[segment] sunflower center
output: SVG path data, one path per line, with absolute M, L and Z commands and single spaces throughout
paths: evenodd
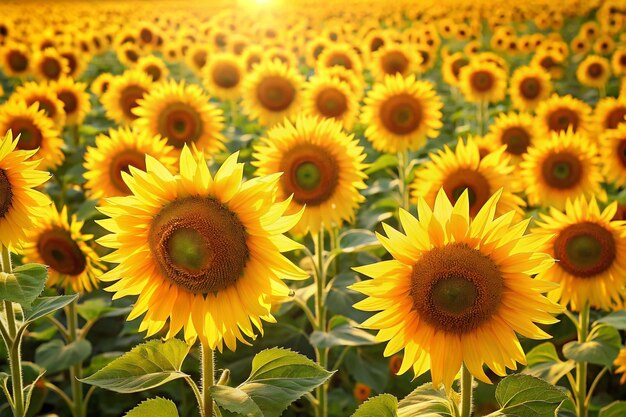
M 548 70 L 554 66 L 556 65 L 556 63 L 552 57 L 548 56 L 540 60 L 539 64 L 545 69 Z
M 138 107 L 138 100 L 143 98 L 144 94 L 146 94 L 147 90 L 141 86 L 135 85 L 131 85 L 124 87 L 121 93 L 119 103 L 122 110 L 125 116 L 133 121 L 139 117 L 133 113 L 132 109 Z
M 434 248 L 427 252 L 414 264 L 411 279 L 410 293 L 413 303 L 413 308 L 419 316 L 437 330 L 459 334 L 464 334 L 472 331 L 491 318 L 499 307 L 504 288 L 504 281 L 498 268 L 488 256 L 462 243 L 451 243 L 446 246 Z
M 130 62 L 136 63 L 137 62 L 139 58 L 139 54 L 134 50 L 133 49 L 129 49 L 125 51 L 125 54 L 127 58 Z
M 370 51 L 373 52 L 377 51 L 378 49 L 382 47 L 385 43 L 383 39 L 379 37 L 373 37 L 370 44 Z
M 5 217 L 10 208 L 12 204 L 13 194 L 11 184 L 5 170 L 0 167 L 0 219 Z
M 130 166 L 132 166 L 145 171 L 146 168 L 145 163 L 145 155 L 139 151 L 133 150 L 127 150 L 114 156 L 109 166 L 109 172 L 112 185 L 125 196 L 131 194 L 131 191 L 124 181 L 123 182 L 122 172 L 130 173 Z
M 574 132 L 576 132 L 578 125 L 579 120 L 576 112 L 571 109 L 567 108 L 559 108 L 549 114 L 548 121 L 548 125 L 550 130 L 558 132 L 567 130 L 571 126 Z
M 202 133 L 202 122 L 200 114 L 191 106 L 184 103 L 172 103 L 166 107 L 159 116 L 158 132 L 167 139 L 168 144 L 177 148 L 182 148 L 186 142 L 194 142 L 200 138 Z
M 18 148 L 22 150 L 33 150 L 41 146 L 43 136 L 40 130 L 30 118 L 16 118 L 9 123 L 9 127 L 16 136 L 19 135 Z
M 626 66 L 626 54 L 622 55 L 621 55 L 619 59 L 619 62 L 621 66 Z
M 409 62 L 408 58 L 402 52 L 398 51 L 393 51 L 386 54 L 384 58 L 382 63 L 383 71 L 387 74 L 404 73 L 407 69 Z
M 28 66 L 28 60 L 27 56 L 22 53 L 18 51 L 11 51 L 8 55 L 8 63 L 12 70 L 16 72 L 22 72 L 26 70 Z
M 324 117 L 331 118 L 339 117 L 347 110 L 347 100 L 344 94 L 340 90 L 333 88 L 327 88 L 319 92 L 316 99 L 316 106 L 318 110 Z
M 199 197 L 189 197 L 172 202 L 163 208 L 153 221 L 149 233 L 149 243 L 150 249 L 164 277 L 173 284 L 195 294 L 205 294 L 222 290 L 233 284 L 241 277 L 250 255 L 247 245 L 247 237 L 245 228 L 235 214 L 213 198 Z
M 539 81 L 535 78 L 526 78 L 520 83 L 519 90 L 522 96 L 527 99 L 532 100 L 538 97 L 541 92 L 541 85 Z
M 605 271 L 611 267 L 616 256 L 616 247 L 615 240 L 611 232 L 598 224 L 590 222 L 584 222 L 575 224 L 569 226 L 560 232 L 554 243 L 554 248 L 555 258 L 559 260 L 559 264 L 564 270 L 577 277 L 585 278 L 592 277 Z
M 512 127 L 505 130 L 502 134 L 502 143 L 507 145 L 507 152 L 511 154 L 517 155 L 521 155 L 526 153 L 527 149 L 530 144 L 530 137 L 527 131 L 520 127 Z
M 480 172 L 470 169 L 459 169 L 446 177 L 443 183 L 443 188 L 451 202 L 455 204 L 458 199 L 466 189 L 468 192 L 470 216 L 474 217 L 489 198 L 491 194 L 489 182 Z
M 491 72 L 484 70 L 478 70 L 473 73 L 470 78 L 470 84 L 475 91 L 482 92 L 486 92 L 492 89 L 495 82 L 493 75 Z
M 69 74 L 74 74 L 77 69 L 78 66 L 78 62 L 75 56 L 71 53 L 65 53 L 60 55 L 67 60 L 69 70 Z
M 380 109 L 380 116 L 382 123 L 387 129 L 395 134 L 402 135 L 411 133 L 418 128 L 422 120 L 423 112 L 421 104 L 419 100 L 407 94 L 392 96 L 383 103 Z
M 626 139 L 621 139 L 618 145 L 617 154 L 617 155 L 623 167 L 626 168 Z
M 45 97 L 35 97 L 35 99 L 31 102 L 27 104 L 31 105 L 35 102 L 38 102 L 39 106 L 39 109 L 43 110 L 46 116 L 50 118 L 54 118 L 56 114 L 56 109 L 52 101 Z
M 290 81 L 280 76 L 270 76 L 263 79 L 259 84 L 257 88 L 257 97 L 261 105 L 269 110 L 279 112 L 287 109 L 292 103 L 296 94 L 296 90 Z
M 53 269 L 62 274 L 74 276 L 79 275 L 84 271 L 87 265 L 86 257 L 76 242 L 71 237 L 68 231 L 56 228 L 41 233 L 37 242 L 37 250 L 43 261 Z
M 568 189 L 577 185 L 582 177 L 582 165 L 580 161 L 575 155 L 565 152 L 555 153 L 548 156 L 544 161 L 542 167 L 542 175 L 545 182 L 551 187 L 559 189 Z
M 626 107 L 617 107 L 610 112 L 607 117 L 605 124 L 608 129 L 615 129 L 622 123 L 626 121 Z
M 352 69 L 352 63 L 349 57 L 345 55 L 341 54 L 335 54 L 328 59 L 327 64 L 328 62 L 328 67 L 339 66 L 343 67 L 347 69 Z
M 193 56 L 193 61 L 197 67 L 198 68 L 202 68 L 206 65 L 207 59 L 207 52 L 205 51 L 196 51 L 194 55 Z
M 455 78 L 458 79 L 461 69 L 465 66 L 469 64 L 468 60 L 464 58 L 459 58 L 455 60 L 454 60 L 451 65 L 451 70 Z
M 587 69 L 587 73 L 589 77 L 594 78 L 598 78 L 602 76 L 604 72 L 603 66 L 601 64 L 597 63 L 592 63 Z
M 333 195 L 339 180 L 339 171 L 336 159 L 327 149 L 317 145 L 305 144 L 294 147 L 284 155 L 279 169 L 285 173 L 281 178 L 282 184 L 286 194 L 293 194 L 296 203 L 312 206 L 320 205 L 329 199 Z
M 59 100 L 63 102 L 65 112 L 69 115 L 74 113 L 78 108 L 78 99 L 73 92 L 64 90 L 58 93 Z
M 149 65 L 143 70 L 147 73 L 146 74 L 150 76 L 154 82 L 156 82 L 160 80 L 162 75 L 162 72 L 160 68 L 156 65 Z
M 61 66 L 57 59 L 51 58 L 47 58 L 42 62 L 41 67 L 42 71 L 46 78 L 55 80 L 58 79 L 61 73 Z
M 240 75 L 236 67 L 228 63 L 220 63 L 215 66 L 213 73 L 213 78 L 216 84 L 221 87 L 228 89 L 237 86 L 240 80 Z

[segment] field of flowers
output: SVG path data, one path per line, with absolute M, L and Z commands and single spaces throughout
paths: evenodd
M 531 0 L 525 1 L 395 0 L 155 0 L 101 1 L 1 0 L 0 15 L 0 416 L 257 417 L 626 417 L 626 183 L 626 2 L 622 0 Z

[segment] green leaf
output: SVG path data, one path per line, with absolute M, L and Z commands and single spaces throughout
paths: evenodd
M 237 387 L 237 391 L 225 390 L 217 386 L 211 387 L 211 393 L 218 393 L 214 399 L 219 406 L 227 410 L 233 409 L 240 406 L 253 409 L 246 396 L 258 407 L 264 417 L 279 417 L 289 404 L 326 381 L 332 374 L 304 356 L 292 351 L 279 348 L 272 348 L 261 352 L 253 358 L 251 374 L 248 379 Z M 238 404 L 243 400 L 245 404 Z
M 518 374 L 505 377 L 497 386 L 495 396 L 498 403 L 502 408 L 498 411 L 490 415 L 494 416 L 525 417 L 554 417 L 556 411 L 566 398 L 566 394 L 554 386 L 541 379 L 529 375 Z
M 124 415 L 126 417 L 179 417 L 178 411 L 174 402 L 164 398 L 156 397 L 142 402 L 137 406 Z
M 27 264 L 15 268 L 12 274 L 0 272 L 0 299 L 14 302 L 26 307 L 31 305 L 34 300 L 40 295 L 44 288 L 47 277 L 47 267 L 39 264 Z
M 56 339 L 41 345 L 36 349 L 35 356 L 35 362 L 43 368 L 47 369 L 47 374 L 54 374 L 69 368 L 73 365 L 81 363 L 91 355 L 92 349 L 91 343 L 83 339 L 65 345 L 61 340 Z
M 545 380 L 554 385 L 563 377 L 575 367 L 576 363 L 572 360 L 562 361 L 558 356 L 555 346 L 550 342 L 545 342 L 535 347 L 527 353 L 527 367 L 524 372 Z
M 109 300 L 102 298 L 94 298 L 77 305 L 77 313 L 83 318 L 88 321 L 95 321 L 102 317 L 113 317 L 127 314 L 130 309 L 128 308 L 121 308 L 111 307 L 111 303 Z
M 376 159 L 373 163 L 369 165 L 365 171 L 366 174 L 370 175 L 378 171 L 388 168 L 394 168 L 398 167 L 398 159 L 396 155 L 390 154 L 383 154 Z
M 238 388 L 220 385 L 211 387 L 211 394 L 214 401 L 222 408 L 230 412 L 243 415 L 249 417 L 264 417 L 263 413 L 259 407 L 247 393 Z
M 616 401 L 602 408 L 599 413 L 598 417 L 622 417 L 626 415 L 626 401 Z
M 392 394 L 382 394 L 368 400 L 361 405 L 351 417 L 397 417 L 398 401 Z
M 582 343 L 575 341 L 567 343 L 563 348 L 563 353 L 566 358 L 579 362 L 584 362 L 611 367 L 619 352 L 621 345 L 621 338 L 617 329 L 604 323 L 594 327 L 589 335 L 588 341 Z
M 35 378 L 33 382 L 24 388 L 25 398 L 25 410 L 28 411 L 31 405 L 31 401 L 33 397 L 33 392 L 34 392 L 37 385 L 37 383 L 43 376 L 47 371 L 46 369 L 40 369 L 38 374 Z
M 371 345 L 379 343 L 373 335 L 363 330 L 356 328 L 356 322 L 342 316 L 334 316 L 329 323 L 331 331 L 329 332 L 314 331 L 310 336 L 310 342 L 314 347 L 323 348 L 330 348 L 336 346 L 354 346 Z
M 31 307 L 25 311 L 24 324 L 23 326 L 29 323 L 56 311 L 62 308 L 78 298 L 77 294 L 72 295 L 68 295 L 48 297 L 42 297 L 38 298 L 33 302 Z
M 620 311 L 613 312 L 602 318 L 596 321 L 595 324 L 605 324 L 614 327 L 619 330 L 626 330 L 626 310 L 618 310 Z
M 398 403 L 398 417 L 413 417 L 430 415 L 445 417 L 450 417 L 454 416 L 451 405 L 450 400 L 444 391 L 435 389 L 430 382 L 420 386 Z M 457 394 L 452 390 L 451 395 L 455 401 Z
M 339 238 L 339 244 L 341 252 L 346 253 L 352 253 L 369 250 L 375 248 L 382 246 L 374 233 L 366 229 L 353 229 L 341 234 Z
M 154 388 L 176 379 L 188 376 L 181 371 L 182 363 L 189 351 L 189 346 L 183 341 L 176 339 L 171 339 L 167 341 L 153 340 L 135 347 L 129 352 L 114 360 L 103 368 L 92 375 L 81 380 L 81 382 L 120 393 L 134 393 Z

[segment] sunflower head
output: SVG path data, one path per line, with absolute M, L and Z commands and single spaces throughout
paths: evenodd
M 626 97 L 622 98 L 607 97 L 602 99 L 597 103 L 594 111 L 595 127 L 596 132 L 601 133 L 608 130 L 616 129 L 622 124 L 626 124 Z
M 2 58 L 2 68 L 5 73 L 10 76 L 23 76 L 28 74 L 30 70 L 32 59 L 30 52 L 24 44 L 18 43 L 7 43 L 0 51 L 0 55 Z
M 539 104 L 550 96 L 552 89 L 549 73 L 539 66 L 524 66 L 516 69 L 511 78 L 509 92 L 513 106 L 522 111 L 533 111 Z
M 595 55 L 588 55 L 579 65 L 576 72 L 577 78 L 581 84 L 590 87 L 601 88 L 605 86 L 611 75 L 609 61 L 603 57 Z
M 36 76 L 42 80 L 51 81 L 57 80 L 64 75 L 69 75 L 70 69 L 67 61 L 55 48 L 48 48 L 40 52 L 37 52 L 34 56 L 34 63 L 33 67 Z
M 227 53 L 212 54 L 203 70 L 203 82 L 208 92 L 221 100 L 235 100 L 239 98 L 241 86 L 244 74 L 244 68 L 239 57 L 233 54 Z
M 476 103 L 487 102 L 496 102 L 503 99 L 506 91 L 507 75 L 505 71 L 495 63 L 490 61 L 475 59 L 467 65 L 462 67 L 459 74 L 459 86 L 467 101 Z
M 591 110 L 590 106 L 581 100 L 575 98 L 570 95 L 561 96 L 554 94 L 550 98 L 540 103 L 536 110 L 536 119 L 538 127 L 547 135 L 550 132 L 564 132 L 570 129 L 575 133 L 587 134 L 591 128 Z
M 66 125 L 74 125 L 81 124 L 91 109 L 91 105 L 89 99 L 89 95 L 86 91 L 86 84 L 76 81 L 69 77 L 63 77 L 51 84 L 51 87 L 55 92 L 59 100 L 63 102 L 66 119 Z
M 46 116 L 52 120 L 57 130 L 62 130 L 65 124 L 66 116 L 64 108 L 64 103 L 59 99 L 55 92 L 48 83 L 27 82 L 16 88 L 14 93 L 11 97 L 12 100 L 22 101 L 29 107 L 36 103 L 39 105 L 39 109 L 43 110 Z
M 159 58 L 154 55 L 148 55 L 140 57 L 136 64 L 134 68 L 145 73 L 151 78 L 153 82 L 157 82 L 165 80 L 169 74 L 169 70 L 163 61 Z
M 119 76 L 115 76 L 109 85 L 108 89 L 102 96 L 101 101 L 106 111 L 107 117 L 123 125 L 129 125 L 138 117 L 133 111 L 138 105 L 138 101 L 144 97 L 151 89 L 153 84 L 152 79 L 146 73 L 136 70 L 128 70 Z
M 333 119 L 340 122 L 346 130 L 351 130 L 358 113 L 358 100 L 352 92 L 348 84 L 334 77 L 324 74 L 312 78 L 306 85 L 303 97 L 303 109 L 304 113 L 318 116 L 324 118 Z
M 509 113 L 501 113 L 489 128 L 488 138 L 495 143 L 497 147 L 504 145 L 506 146 L 505 152 L 511 156 L 512 162 L 519 163 L 529 147 L 532 146 L 535 135 L 534 130 L 534 118 L 528 114 L 511 112 Z
M 421 60 L 421 55 L 415 53 L 408 44 L 389 44 L 379 49 L 372 54 L 372 63 L 370 68 L 374 77 L 377 81 L 382 81 L 385 76 L 399 74 L 404 77 L 415 72 Z

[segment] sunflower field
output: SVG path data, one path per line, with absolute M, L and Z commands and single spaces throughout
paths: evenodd
M 0 0 L 0 417 L 471 417 L 626 417 L 626 0 L 334 0 Z

